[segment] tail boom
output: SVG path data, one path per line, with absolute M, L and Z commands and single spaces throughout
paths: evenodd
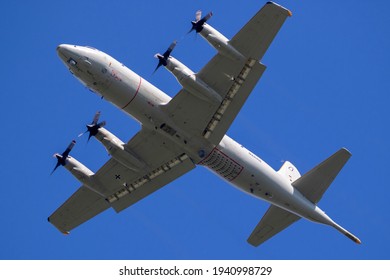
M 353 241 L 358 244 L 361 244 L 361 240 L 357 237 L 339 225 L 335 223 L 332 226 L 337 230 Z

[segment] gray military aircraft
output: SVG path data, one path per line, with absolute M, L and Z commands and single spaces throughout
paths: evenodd
M 218 52 L 199 72 L 195 72 L 170 55 L 177 43 L 175 42 L 162 54 L 157 54 L 158 64 L 156 70 L 162 65 L 175 76 L 183 88 L 172 98 L 107 54 L 94 48 L 63 44 L 57 47 L 58 55 L 73 75 L 92 91 L 142 123 L 142 129 L 126 143 L 104 128 L 106 122 L 99 122 L 99 111 L 87 127 L 89 138 L 93 136 L 104 145 L 111 157 L 95 174 L 69 154 L 74 145 L 74 140 L 62 154 L 56 154 L 57 162 L 55 169 L 64 165 L 83 185 L 60 207 L 47 219 L 62 232 L 66 233 L 110 207 L 119 212 L 139 201 L 199 165 L 203 166 L 234 186 L 252 196 L 266 201 L 272 204 L 247 240 L 253 246 L 259 245 L 301 218 L 333 227 L 357 243 L 361 243 L 359 239 L 336 223 L 318 207 L 318 202 L 351 155 L 349 151 L 343 148 L 302 176 L 294 165 L 287 160 L 277 172 L 261 159 L 225 134 L 266 68 L 260 61 L 279 30 L 291 12 L 285 8 L 273 2 L 267 2 L 261 10 L 230 40 L 206 23 L 213 14 L 208 14 L 202 18 L 198 12 L 190 30 L 197 32 Z

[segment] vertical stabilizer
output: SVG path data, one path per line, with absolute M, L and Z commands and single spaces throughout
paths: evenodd
M 313 203 L 316 204 L 319 202 L 325 192 L 344 166 L 351 156 L 351 154 L 346 148 L 342 148 L 331 156 L 318 165 L 298 179 L 291 184 L 304 195 L 308 199 Z M 361 244 L 360 239 L 336 223 L 323 213 L 329 221 L 323 223 L 330 225 L 346 236 L 357 244 Z
M 279 170 L 278 173 L 283 176 L 285 177 L 292 183 L 302 176 L 300 175 L 298 170 L 291 162 L 287 161 L 285 161 L 285 162 Z

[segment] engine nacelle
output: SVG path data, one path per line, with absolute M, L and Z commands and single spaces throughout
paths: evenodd
M 244 61 L 246 60 L 244 56 L 232 46 L 229 44 L 229 40 L 219 32 L 211 26 L 205 23 L 204 22 L 202 31 L 198 33 L 213 47 L 220 53 L 225 56 L 233 60 L 238 61 Z
M 125 147 L 125 143 L 106 129 L 101 127 L 95 136 L 98 141 L 102 143 L 107 151 L 113 158 L 126 167 L 132 170 L 137 171 L 145 167 L 145 163 L 140 160 L 133 155 Z
M 69 155 L 66 159 L 64 167 L 69 171 L 71 172 L 74 177 L 82 183 L 87 186 L 91 186 L 92 184 L 92 178 L 94 174 L 93 172 L 77 160 L 74 158 L 70 156 Z
M 178 81 L 187 91 L 203 100 L 210 102 L 211 101 L 217 103 L 222 103 L 222 97 L 209 86 L 204 82 L 191 70 L 186 66 L 176 59 L 174 57 L 170 56 L 167 61 L 167 65 L 165 67 L 175 76 Z

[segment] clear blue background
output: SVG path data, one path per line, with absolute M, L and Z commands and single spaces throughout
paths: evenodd
M 279 1 L 294 13 L 284 25 L 262 61 L 268 68 L 230 129 L 228 134 L 277 169 L 288 159 L 304 173 L 344 145 L 354 154 L 319 204 L 334 220 L 361 238 L 363 244 L 358 246 L 332 228 L 301 220 L 259 247 L 253 248 L 245 241 L 268 207 L 267 203 L 244 194 L 201 167 L 184 176 L 118 215 L 111 209 L 74 230 L 69 236 L 63 236 L 45 219 L 81 185 L 63 167 L 50 176 L 55 163 L 52 154 L 62 151 L 85 127 L 97 110 L 101 110 L 109 130 L 126 142 L 141 128 L 137 122 L 85 89 L 66 69 L 56 54 L 57 45 L 64 43 L 93 46 L 111 55 L 173 97 L 180 88 L 174 77 L 163 69 L 152 75 L 157 62 L 152 55 L 164 51 L 175 38 L 180 42 L 172 54 L 196 72 L 216 53 L 200 36 L 186 35 L 196 10 L 213 11 L 214 15 L 209 23 L 230 39 L 263 5 L 266 1 L 123 1 L 70 1 L 1 1 L 0 6 L 0 49 L 1 146 L 0 259 L 389 259 L 390 250 L 389 201 L 389 95 L 390 1 Z M 104 148 L 93 138 L 87 146 L 85 138 L 81 138 L 71 154 L 95 172 L 108 158 Z

